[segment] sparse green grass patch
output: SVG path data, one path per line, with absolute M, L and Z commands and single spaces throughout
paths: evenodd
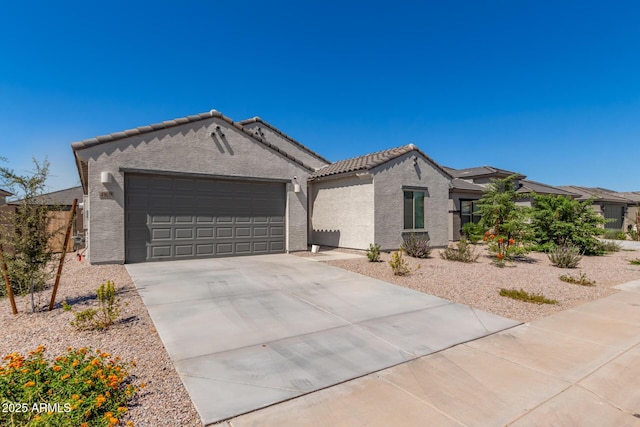
M 631 260 L 628 262 L 632 265 L 640 265 L 640 258 L 635 259 Z
M 499 292 L 500 295 L 506 297 L 526 302 L 538 304 L 557 304 L 556 300 L 546 298 L 543 294 L 530 294 L 522 289 L 518 290 L 514 289 L 509 289 L 501 288 Z
M 585 286 L 595 286 L 596 284 L 595 280 L 588 279 L 585 273 L 581 272 L 579 276 L 574 276 L 567 274 L 559 276 L 559 279 L 567 283 L 575 284 Z

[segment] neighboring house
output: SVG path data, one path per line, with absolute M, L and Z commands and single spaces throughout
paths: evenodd
M 258 119 L 238 123 L 216 111 L 207 112 L 73 143 L 72 147 L 86 197 L 88 257 L 91 263 L 117 263 L 275 253 L 308 249 L 307 179 L 320 167 L 330 162 Z
M 370 243 L 378 243 L 383 250 L 397 249 L 407 234 L 416 233 L 427 237 L 433 246 L 446 246 L 448 242 L 448 196 L 451 177 L 447 172 L 413 144 L 403 146 L 333 163 L 314 172 L 311 176 L 311 241 L 316 244 L 361 249 L 367 249 Z
M 6 198 L 11 196 L 13 194 L 7 191 L 0 189 L 0 206 L 4 205 L 8 202 L 6 202 Z
M 611 190 L 599 188 L 593 188 L 577 186 L 561 186 L 562 189 L 575 193 L 579 195 L 578 200 L 582 201 L 592 199 L 593 201 L 592 207 L 594 211 L 604 216 L 605 219 L 609 220 L 604 226 L 605 229 L 618 230 L 626 230 L 629 224 L 627 219 L 628 211 L 628 206 L 634 202 Z
M 50 218 L 49 231 L 57 234 L 52 243 L 55 251 L 60 251 L 64 242 L 64 234 L 58 231 L 65 230 L 68 222 L 69 215 L 74 199 L 78 200 L 75 219 L 71 232 L 71 237 L 78 235 L 82 235 L 84 231 L 84 224 L 82 204 L 83 196 L 82 187 L 79 186 L 43 194 L 34 198 L 33 201 L 39 204 L 44 204 L 51 207 Z M 5 208 L 15 211 L 24 201 L 22 199 L 7 202 Z M 67 252 L 73 250 L 74 244 L 73 240 L 69 240 L 67 248 Z M 82 243 L 74 246 L 76 247 L 82 247 Z
M 491 183 L 495 179 L 503 179 L 514 175 L 513 183 L 516 187 L 516 192 L 525 195 L 534 193 L 559 195 L 574 198 L 578 195 L 557 187 L 529 180 L 523 175 L 515 172 L 489 166 L 481 166 L 464 169 L 445 168 L 454 178 L 451 183 L 450 198 L 450 227 L 449 236 L 450 240 L 459 240 L 462 235 L 462 227 L 468 222 L 479 223 L 480 217 L 476 201 L 481 198 L 487 184 Z M 522 206 L 533 206 L 533 197 L 526 197 L 515 203 Z
M 627 211 L 625 217 L 624 223 L 626 223 L 625 230 L 634 230 L 638 231 L 637 228 L 640 221 L 640 192 L 619 192 L 618 195 L 625 198 L 631 202 L 627 207 Z

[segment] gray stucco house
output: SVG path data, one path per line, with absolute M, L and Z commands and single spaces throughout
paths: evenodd
M 303 250 L 307 248 L 308 179 L 316 169 L 330 162 L 258 119 L 237 123 L 213 109 L 211 112 L 190 116 L 77 142 L 72 145 L 85 196 L 84 205 L 87 221 L 87 254 L 91 263 L 123 263 L 219 256 L 259 254 Z
M 403 146 L 337 162 L 319 169 L 312 174 L 310 181 L 312 185 L 310 209 L 311 227 L 311 240 L 317 244 L 341 247 L 364 249 L 374 242 L 380 245 L 383 250 L 398 249 L 405 234 L 414 233 L 426 236 L 433 246 L 445 246 L 449 243 L 447 211 L 451 175 L 414 145 Z
M 435 247 L 448 244 L 447 201 L 451 176 L 415 146 L 409 145 L 339 162 L 332 163 L 259 118 L 235 122 L 216 110 L 72 143 L 84 194 L 87 255 L 91 263 L 123 263 L 275 253 L 306 250 L 309 243 L 363 249 L 375 241 L 386 249 L 398 248 L 406 232 L 417 232 L 428 236 Z
M 490 166 L 481 166 L 463 169 L 456 169 L 445 167 L 448 173 L 453 176 L 450 194 L 450 223 L 449 236 L 450 240 L 459 240 L 462 235 L 462 227 L 469 222 L 477 223 L 481 218 L 477 210 L 476 201 L 481 198 L 487 184 L 491 183 L 493 179 L 503 179 L 514 175 L 513 183 L 516 187 L 516 192 L 525 195 L 530 195 L 534 193 L 559 195 L 576 199 L 579 195 L 566 189 L 538 182 L 527 180 L 525 175 L 511 171 Z M 526 206 L 533 206 L 533 197 L 525 197 L 516 203 Z

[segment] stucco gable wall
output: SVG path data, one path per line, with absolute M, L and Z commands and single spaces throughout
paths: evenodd
M 321 245 L 359 249 L 367 249 L 369 244 L 374 242 L 374 190 L 371 176 L 363 179 L 355 176 L 314 182 L 311 188 L 311 243 Z
M 88 161 L 89 211 L 89 258 L 92 263 L 124 262 L 125 253 L 124 230 L 124 174 L 119 168 L 167 171 L 211 175 L 266 178 L 290 181 L 296 175 L 301 186 L 301 193 L 293 193 L 291 184 L 287 185 L 288 195 L 287 234 L 288 232 L 288 250 L 304 250 L 307 244 L 307 193 L 306 182 L 309 171 L 251 138 L 222 120 L 213 118 L 157 131 L 91 147 L 77 152 L 80 157 Z M 100 172 L 111 172 L 114 181 L 106 186 L 100 183 Z M 113 199 L 102 199 L 99 194 L 107 190 L 113 194 Z M 219 125 L 224 137 L 215 129 Z
M 273 131 L 271 128 L 260 123 L 254 123 L 250 123 L 244 126 L 244 128 L 252 132 L 256 132 L 259 127 L 262 134 L 262 138 L 268 142 L 285 151 L 306 164 L 315 168 L 319 168 L 327 165 L 328 163 L 321 160 L 311 154 L 302 148 L 288 140 L 278 133 Z
M 418 152 L 409 152 L 391 161 L 372 169 L 375 192 L 374 198 L 375 208 L 375 242 L 381 245 L 382 249 L 397 249 L 402 241 L 403 225 L 403 187 L 416 187 L 426 189 L 425 210 L 425 227 L 432 246 L 437 247 L 447 246 L 449 238 L 449 192 L 450 178 L 432 163 L 424 158 Z M 415 166 L 413 158 L 417 159 Z

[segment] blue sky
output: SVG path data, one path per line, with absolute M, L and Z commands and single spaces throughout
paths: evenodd
M 32 157 L 51 161 L 51 191 L 80 184 L 69 143 L 82 139 L 215 109 L 237 121 L 257 115 L 332 161 L 413 142 L 440 164 L 457 168 L 490 165 L 520 172 L 534 180 L 556 185 L 569 184 L 606 187 L 619 191 L 640 191 L 640 24 L 640 2 L 544 1 L 361 2 L 353 1 L 268 2 L 262 1 L 116 2 L 3 2 L 0 23 L 0 153 L 17 172 L 30 170 Z

